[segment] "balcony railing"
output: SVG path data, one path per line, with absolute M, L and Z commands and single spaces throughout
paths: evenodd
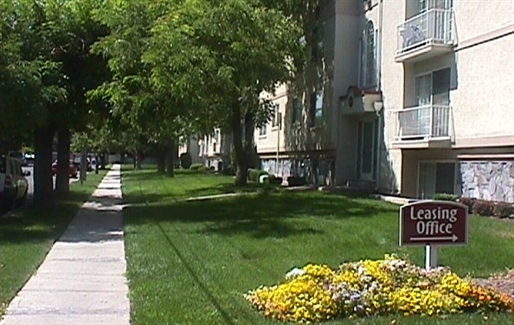
M 425 106 L 404 109 L 396 111 L 398 127 L 395 142 L 414 141 L 447 140 L 451 140 L 452 136 L 452 126 L 453 122 L 452 117 L 452 110 L 451 106 L 437 105 L 429 105 Z
M 398 26 L 398 42 L 396 55 L 398 56 L 428 45 L 453 45 L 454 36 L 453 27 L 454 20 L 453 10 L 445 9 L 431 9 L 408 20 Z

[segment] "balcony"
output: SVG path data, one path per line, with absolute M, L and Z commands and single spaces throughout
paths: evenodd
M 424 60 L 453 51 L 454 39 L 454 15 L 453 10 L 443 9 L 431 9 L 408 20 L 398 26 L 398 43 L 395 58 L 395 62 L 414 62 Z
M 393 147 L 404 149 L 439 148 L 447 148 L 451 147 L 453 136 L 453 123 L 452 110 L 451 106 L 437 105 L 427 105 L 399 110 L 394 112 L 397 125 L 396 135 L 393 142 Z

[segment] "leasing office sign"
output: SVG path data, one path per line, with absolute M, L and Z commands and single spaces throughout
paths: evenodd
M 433 201 L 421 201 L 405 205 L 400 208 L 400 246 L 437 245 L 466 245 L 468 240 L 468 210 L 467 206 L 457 203 L 444 201 Z

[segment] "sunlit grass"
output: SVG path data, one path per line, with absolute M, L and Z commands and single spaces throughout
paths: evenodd
M 125 200 L 133 204 L 124 211 L 126 248 L 131 295 L 132 324 L 279 324 L 265 318 L 253 309 L 243 298 L 244 293 L 261 285 L 271 285 L 283 281 L 285 273 L 292 268 L 310 263 L 323 263 L 335 267 L 344 261 L 383 258 L 384 254 L 393 253 L 408 257 L 417 264 L 423 264 L 423 248 L 398 248 L 398 207 L 380 201 L 314 192 L 261 192 L 250 195 L 202 202 L 190 202 L 183 200 L 199 193 L 217 194 L 231 188 L 232 177 L 212 175 L 180 174 L 172 179 L 157 175 L 153 170 L 124 172 L 123 181 Z M 485 276 L 512 266 L 514 248 L 504 236 L 514 234 L 514 223 L 475 217 L 471 217 L 469 246 L 440 249 L 440 263 L 448 266 L 461 275 Z M 341 320 L 329 324 L 391 324 L 392 320 L 399 324 L 481 324 L 485 321 L 482 315 L 464 315 L 447 318 L 405 317 L 375 318 L 349 321 Z M 514 322 L 512 315 L 493 315 L 487 315 L 487 324 L 509 324 Z

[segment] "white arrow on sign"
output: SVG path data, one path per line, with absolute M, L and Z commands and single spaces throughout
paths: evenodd
M 455 242 L 459 239 L 458 238 L 454 233 L 452 236 L 448 237 L 411 237 L 410 240 L 413 241 L 441 241 L 452 240 L 450 241 Z

